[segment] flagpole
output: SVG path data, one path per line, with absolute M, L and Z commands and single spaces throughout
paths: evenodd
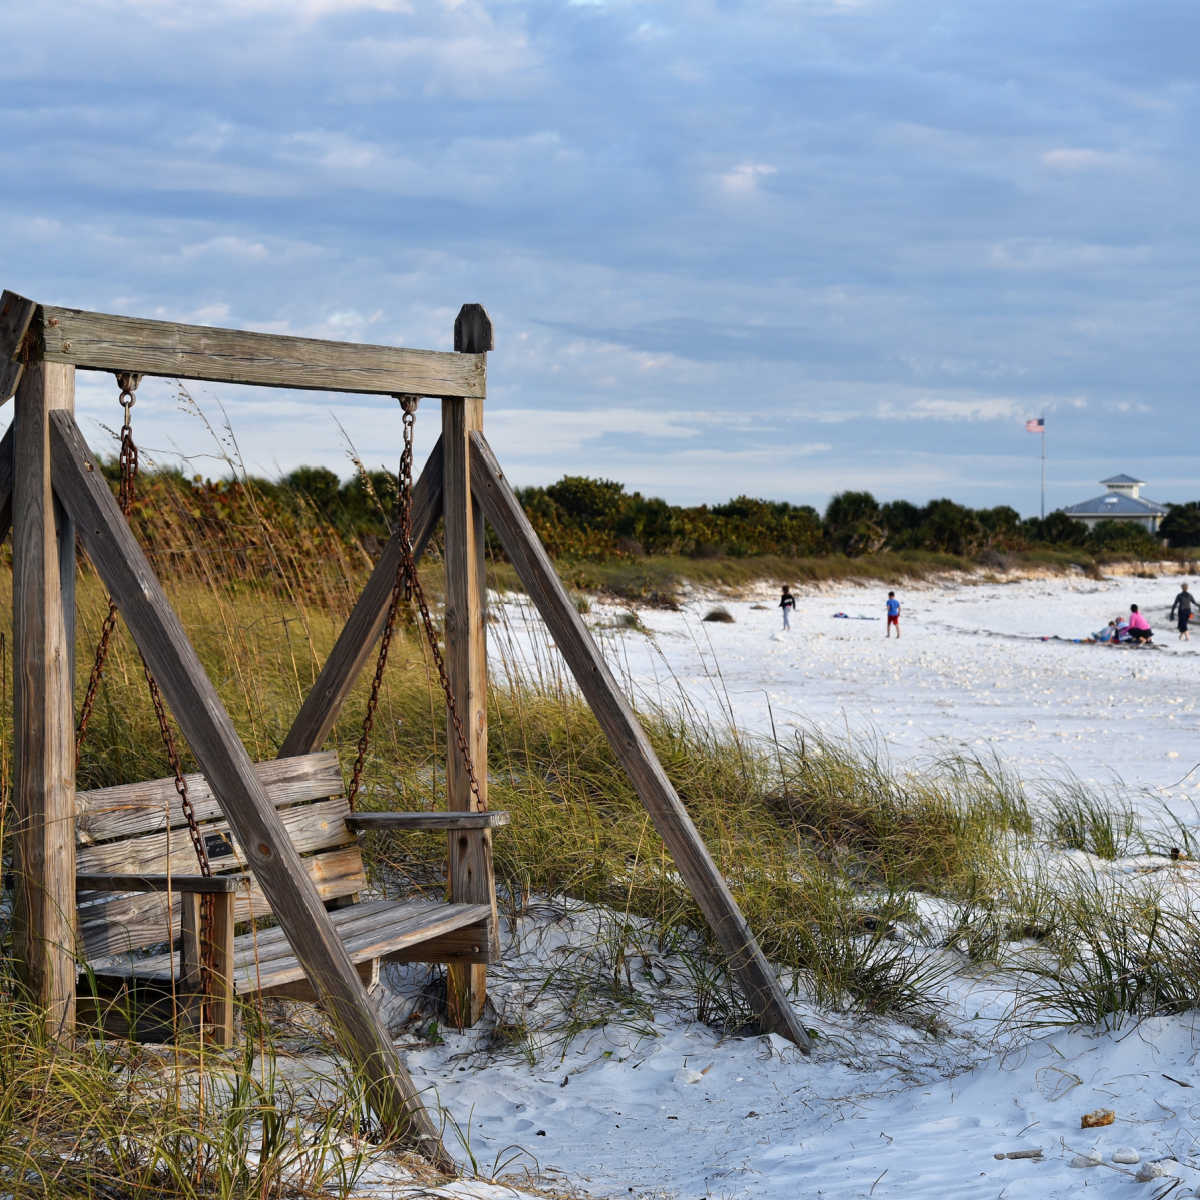
M 1045 424 L 1043 415 L 1042 421 L 1041 436 L 1041 519 L 1045 520 Z

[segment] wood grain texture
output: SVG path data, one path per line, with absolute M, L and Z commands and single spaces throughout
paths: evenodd
M 435 397 L 469 397 L 483 395 L 485 373 L 484 356 L 380 346 L 362 345 L 181 324 L 44 306 L 42 334 L 44 358 L 89 369 L 136 372 L 146 375 L 301 389 L 389 395 L 401 393 Z
M 214 898 L 212 915 L 210 967 L 211 973 L 208 992 L 209 1012 L 209 1026 L 205 1032 L 218 1046 L 231 1047 L 234 1039 L 234 1007 L 235 985 L 233 970 L 234 937 L 234 904 L 232 895 L 219 895 Z
M 113 955 L 118 955 L 175 939 L 178 923 L 178 893 L 95 894 L 80 892 L 78 914 L 78 935 L 85 959 L 91 962 Z M 306 871 L 322 902 L 327 904 L 360 895 L 363 887 L 362 855 L 356 845 L 337 851 L 303 859 Z M 255 918 L 270 918 L 273 914 L 272 907 L 257 882 L 252 882 L 247 890 L 239 889 L 234 895 L 236 920 L 240 923 Z
M 634 786 L 682 876 L 729 959 L 730 967 L 765 1032 L 781 1034 L 808 1052 L 810 1039 L 754 936 L 603 657 L 568 596 L 482 434 L 472 436 L 471 470 L 474 492 L 530 596 L 546 622 L 558 648 Z
M 36 303 L 6 290 L 0 297 L 0 405 L 4 404 L 15 392 L 25 368 L 23 349 L 26 337 L 37 310 Z
M 81 846 L 112 839 L 187 827 L 173 776 L 76 793 L 77 838 Z M 343 781 L 336 753 L 331 751 L 254 763 L 255 774 L 277 809 L 342 794 Z M 198 772 L 184 776 L 197 822 L 223 819 L 223 812 L 205 777 Z
M 180 994 L 177 999 L 181 1010 L 180 1015 L 183 1029 L 196 1030 L 200 1024 L 202 1003 L 201 972 L 202 955 L 201 936 L 202 915 L 200 895 L 186 893 L 180 896 L 180 930 L 178 978 Z
M 167 892 L 172 890 L 192 894 L 208 894 L 233 893 L 247 886 L 249 882 L 247 877 L 232 875 L 210 876 L 142 873 L 134 874 L 118 874 L 82 872 L 76 874 L 76 888 L 86 891 L 116 892 L 133 891 Z
M 494 349 L 494 338 L 493 327 L 489 316 L 483 306 L 477 303 L 468 303 L 462 305 L 455 321 L 454 330 L 454 350 L 461 353 L 480 354 Z
M 7 537 L 11 529 L 12 517 L 12 472 L 14 431 L 11 425 L 0 441 L 0 544 Z
M 337 910 L 329 914 L 332 925 L 354 963 L 368 962 L 403 954 L 425 942 L 471 928 L 471 944 L 479 945 L 478 931 L 485 926 L 490 916 L 487 906 L 454 904 L 417 900 L 404 902 L 374 901 Z M 279 930 L 267 930 L 240 934 L 233 940 L 230 966 L 236 991 L 240 995 L 270 991 L 306 978 L 306 971 Z M 175 955 L 167 952 L 137 960 L 96 965 L 98 979 L 141 979 L 167 982 L 177 969 Z
M 214 895 L 211 928 L 206 931 L 200 895 L 189 894 L 182 897 L 178 986 L 175 997 L 183 1027 L 199 1031 L 204 1040 L 225 1048 L 233 1045 L 234 989 L 232 962 L 234 935 L 232 895 Z M 207 932 L 210 938 L 208 979 L 204 977 L 203 964 L 205 953 L 204 937 Z M 201 1029 L 206 1004 L 208 1008 L 208 1020 Z
M 444 400 L 441 407 L 444 474 L 443 516 L 445 541 L 445 660 L 450 687 L 464 731 L 479 790 L 478 799 L 472 792 L 467 766 L 448 715 L 447 742 L 447 808 L 465 812 L 487 809 L 487 693 L 486 604 L 483 510 L 472 499 L 469 461 L 471 432 L 482 429 L 483 400 Z M 458 902 L 489 903 L 495 913 L 493 851 L 490 830 L 456 831 L 448 837 L 449 898 Z M 474 1025 L 482 1015 L 486 997 L 486 970 L 479 964 L 448 964 L 447 1015 L 460 1028 Z
M 14 903 L 14 949 L 20 976 L 32 1002 L 46 1012 L 47 1030 L 51 1037 L 69 1037 L 73 1031 L 75 1010 L 74 791 L 74 733 L 70 647 L 66 639 L 69 624 L 64 610 L 59 568 L 65 559 L 56 522 L 51 478 L 50 419 L 55 411 L 70 421 L 74 403 L 74 371 L 70 366 L 37 362 L 24 372 L 17 392 L 14 417 L 13 472 L 14 798 L 16 821 L 14 847 L 17 887 Z
M 279 758 L 307 754 L 318 749 L 327 739 L 349 693 L 380 639 L 401 554 L 401 544 L 396 534 L 387 544 L 318 678 L 306 697 L 279 751 Z M 443 466 L 442 441 L 439 437 L 413 490 L 412 543 L 415 557 L 419 559 L 442 514 L 443 494 Z
M 196 855 L 189 837 L 184 832 L 162 832 L 76 848 L 77 872 L 145 874 L 176 872 L 187 875 L 196 871 Z M 300 855 L 357 844 L 345 821 L 349 809 L 344 796 L 329 800 L 279 810 L 278 818 L 292 848 Z M 244 870 L 252 856 L 230 822 L 223 819 L 207 822 L 199 827 L 213 872 Z
M 364 832 L 391 830 L 416 831 L 442 831 L 493 829 L 510 824 L 510 814 L 504 811 L 464 812 L 421 811 L 417 812 L 376 812 L 351 814 L 346 819 L 347 824 L 353 831 Z
M 99 575 L 116 602 L 200 766 L 245 851 L 248 862 L 347 1050 L 367 1078 L 371 1105 L 385 1127 L 445 1168 L 453 1165 L 408 1074 L 381 1025 L 323 905 L 262 786 L 224 708 L 150 566 L 124 520 L 100 470 L 69 413 L 51 416 L 51 457 L 57 494 L 76 522 L 79 537 Z

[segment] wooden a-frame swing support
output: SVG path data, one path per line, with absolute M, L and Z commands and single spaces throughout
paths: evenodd
M 480 305 L 464 305 L 456 320 L 454 353 L 347 344 L 136 319 L 49 307 L 5 291 L 0 299 L 0 405 L 16 393 L 13 424 L 0 446 L 0 537 L 13 533 L 14 673 L 15 957 L 30 999 L 45 1012 L 50 1036 L 68 1037 L 74 1029 L 77 969 L 73 686 L 75 541 L 77 537 L 118 607 L 245 854 L 250 868 L 347 1051 L 369 1080 L 371 1104 L 383 1123 L 446 1168 L 453 1165 L 255 771 L 226 712 L 73 419 L 75 370 L 84 369 L 311 390 L 434 397 L 442 402 L 442 434 L 414 490 L 412 544 L 418 555 L 444 517 L 446 666 L 474 763 L 486 763 L 486 654 L 483 521 L 492 525 L 721 946 L 761 1027 L 809 1049 L 808 1036 L 509 486 L 482 432 L 487 352 L 493 347 L 490 321 Z M 380 635 L 401 550 L 393 535 L 278 753 L 281 758 L 319 750 Z M 489 833 L 450 839 L 450 892 L 454 899 L 494 903 Z M 485 966 L 450 963 L 450 996 L 462 1025 L 479 1018 L 485 995 Z M 448 737 L 448 808 L 463 811 L 478 806 L 454 737 Z M 486 805 L 486 771 L 477 780 Z

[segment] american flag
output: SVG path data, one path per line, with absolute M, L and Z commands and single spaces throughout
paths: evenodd
M 1044 433 L 1045 429 L 1045 423 L 1044 418 L 1033 418 L 1027 420 L 1025 424 L 1025 431 L 1033 433 Z

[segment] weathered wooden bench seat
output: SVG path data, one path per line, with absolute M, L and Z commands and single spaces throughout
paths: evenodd
M 279 927 L 262 927 L 271 912 L 203 775 L 187 776 L 189 796 L 214 876 L 201 877 L 173 777 L 77 793 L 77 935 L 86 967 L 80 995 L 127 996 L 133 992 L 178 997 L 197 993 L 201 895 L 214 897 L 209 1005 L 211 1034 L 226 1045 L 232 1038 L 232 997 L 256 993 L 300 999 L 315 999 L 304 971 Z M 370 980 L 382 960 L 490 962 L 498 949 L 494 912 L 490 905 L 449 903 L 419 897 L 398 901 L 362 897 L 367 885 L 356 831 L 378 829 L 443 830 L 467 838 L 508 823 L 507 813 L 350 813 L 336 756 L 325 752 L 255 764 L 256 772 L 330 913 L 332 923 L 364 980 Z

